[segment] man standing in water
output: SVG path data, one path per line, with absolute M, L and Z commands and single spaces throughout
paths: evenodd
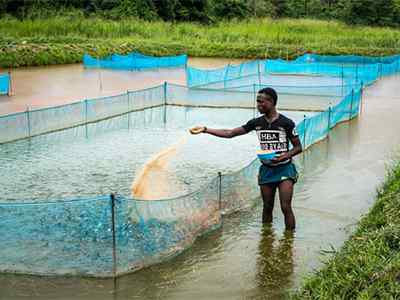
M 249 133 L 254 130 L 256 130 L 262 150 L 276 150 L 277 156 L 269 161 L 263 162 L 259 169 L 258 182 L 260 186 L 263 203 L 263 208 L 262 223 L 271 223 L 276 191 L 278 188 L 281 208 L 284 215 L 286 230 L 295 230 L 295 219 L 291 205 L 293 193 L 293 187 L 297 180 L 297 172 L 295 166 L 292 162 L 292 157 L 302 152 L 302 148 L 301 143 L 295 128 L 295 124 L 292 120 L 277 112 L 276 107 L 278 98 L 275 90 L 271 88 L 263 88 L 257 92 L 257 109 L 263 115 L 249 121 L 243 126 L 232 129 L 214 129 L 203 126 L 193 128 L 189 131 L 193 134 L 205 133 L 224 138 L 231 138 Z M 289 151 L 289 140 L 293 147 Z

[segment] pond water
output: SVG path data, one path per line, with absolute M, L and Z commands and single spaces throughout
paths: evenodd
M 284 234 L 283 218 L 277 203 L 272 228 L 261 224 L 261 206 L 229 216 L 224 217 L 222 228 L 198 239 L 192 247 L 177 257 L 166 262 L 114 280 L 42 277 L 4 274 L 0 276 L 0 299 L 178 299 L 280 299 L 289 291 L 297 287 L 304 276 L 321 265 L 322 251 L 340 247 L 362 214 L 366 213 L 373 203 L 377 187 L 383 181 L 387 165 L 397 152 L 400 141 L 397 126 L 397 116 L 400 111 L 400 98 L 397 91 L 400 77 L 394 76 L 382 79 L 365 90 L 361 115 L 353 121 L 339 125 L 331 132 L 329 138 L 313 146 L 295 159 L 301 176 L 296 188 L 293 203 L 297 221 L 297 229 L 293 236 Z M 112 183 L 104 188 L 108 190 L 116 184 L 106 171 L 105 161 L 114 160 L 121 178 L 128 174 L 121 186 L 128 186 L 127 193 L 136 170 L 153 154 L 186 133 L 180 126 L 176 128 L 147 128 L 161 143 L 156 143 L 149 137 L 142 137 L 140 128 L 127 131 L 110 131 L 85 140 L 72 138 L 71 143 L 66 146 L 64 138 L 57 143 L 41 144 L 29 149 L 24 141 L 3 147 L 15 161 L 2 161 L 10 170 L 2 173 L 2 194 L 17 194 L 19 198 L 29 194 L 27 189 L 36 176 L 31 169 L 37 162 L 41 167 L 34 172 L 49 173 L 53 165 L 67 168 L 65 186 L 71 185 L 74 170 L 80 168 L 80 162 L 85 161 L 88 170 L 77 189 L 86 190 L 86 178 L 92 187 L 96 181 Z M 186 177 L 183 170 L 191 169 L 193 174 L 186 185 L 201 182 L 203 176 L 209 176 L 221 168 L 228 171 L 253 158 L 257 137 L 250 135 L 236 140 L 218 140 L 211 137 L 203 137 L 199 140 L 189 137 L 179 157 L 187 156 L 184 164 L 179 159 L 171 164 L 183 172 L 177 178 Z M 205 156 L 195 147 L 195 143 L 201 143 L 203 147 L 215 147 L 215 153 Z M 55 179 L 50 185 L 58 187 L 46 192 L 54 197 L 58 190 L 63 190 L 63 181 Z M 237 149 L 239 156 L 221 158 L 220 153 L 228 148 Z M 141 154 L 134 146 L 139 136 L 148 149 Z M 120 148 L 127 143 L 127 148 L 112 154 L 112 140 Z M 219 121 L 215 121 L 215 126 L 231 126 L 234 122 Z M 118 155 L 130 162 L 124 165 L 118 161 Z M 97 146 L 105 152 L 102 158 L 97 153 Z M 81 153 L 84 148 L 85 158 L 73 154 Z M 8 147 L 19 147 L 25 151 L 14 150 Z M 37 180 L 42 188 L 46 181 Z M 45 194 L 30 196 L 42 198 Z M 8 177 L 16 176 L 15 182 Z M 42 158 L 47 157 L 51 164 Z M 241 120 L 248 116 L 244 113 Z M 198 158 L 202 163 L 195 163 Z M 93 158 L 87 156 L 94 153 Z

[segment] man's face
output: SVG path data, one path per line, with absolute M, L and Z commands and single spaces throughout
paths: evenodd
M 270 112 L 274 107 L 273 100 L 271 96 L 267 94 L 262 93 L 260 94 L 261 93 L 257 94 L 257 108 L 260 113 L 263 114 Z

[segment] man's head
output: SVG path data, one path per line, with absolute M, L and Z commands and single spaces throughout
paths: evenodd
M 259 90 L 257 94 L 257 108 L 260 113 L 264 114 L 270 112 L 273 108 L 274 110 L 277 103 L 278 98 L 277 94 L 275 90 L 271 88 L 264 88 L 260 90 Z

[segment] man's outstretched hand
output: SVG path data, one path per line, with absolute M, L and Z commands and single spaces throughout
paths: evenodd
M 199 134 L 205 132 L 206 128 L 205 126 L 198 126 L 194 127 L 189 130 L 191 134 Z

